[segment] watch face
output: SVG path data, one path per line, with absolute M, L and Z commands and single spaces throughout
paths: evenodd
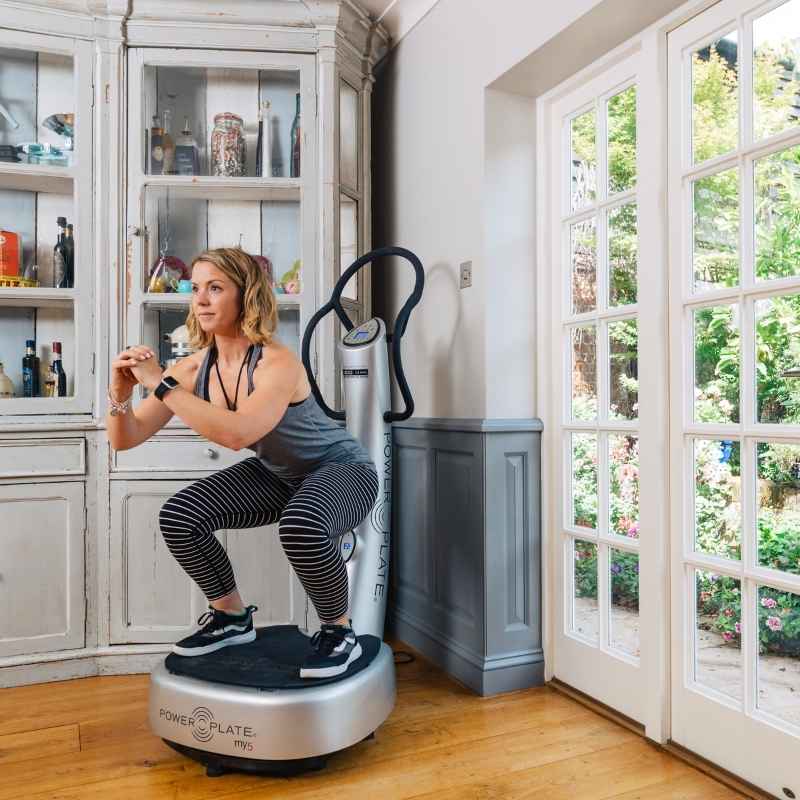
M 163 377 L 163 382 L 167 384 L 172 388 L 175 388 L 180 383 L 174 377 L 170 376 Z

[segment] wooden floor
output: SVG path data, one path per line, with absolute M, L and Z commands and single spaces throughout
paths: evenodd
M 112 800 L 166 798 L 170 800 L 288 798 L 463 800 L 490 798 L 657 800 L 713 800 L 745 797 L 548 686 L 484 699 L 461 687 L 417 655 L 414 663 L 397 665 L 398 699 L 394 712 L 373 739 L 332 757 L 326 770 L 290 780 L 233 774 L 208 779 L 202 766 L 175 753 L 149 731 L 147 720 L 148 675 L 100 677 L 0 690 L 0 800 Z

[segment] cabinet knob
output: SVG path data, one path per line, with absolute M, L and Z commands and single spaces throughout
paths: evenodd
M 216 459 L 218 456 L 218 452 L 212 448 L 211 449 L 210 447 L 205 449 L 205 454 L 211 459 Z

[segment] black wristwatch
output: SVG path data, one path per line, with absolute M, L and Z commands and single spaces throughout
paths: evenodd
M 173 376 L 165 376 L 153 391 L 155 397 L 162 401 L 167 392 L 179 385 L 179 383 Z

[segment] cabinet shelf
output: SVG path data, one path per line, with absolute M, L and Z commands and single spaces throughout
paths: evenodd
M 76 289 L 38 288 L 0 288 L 0 307 L 61 307 L 65 308 L 71 306 L 75 301 Z
M 0 188 L 65 195 L 72 195 L 74 180 L 74 168 L 0 162 Z
M 143 186 L 157 187 L 164 189 L 175 189 L 182 197 L 213 200 L 266 201 L 299 201 L 301 196 L 301 180 L 293 178 L 236 178 L 205 176 L 143 176 L 142 181 Z
M 141 303 L 150 306 L 162 306 L 179 307 L 184 306 L 188 307 L 191 303 L 191 293 L 168 292 L 163 293 L 141 293 Z M 282 294 L 276 293 L 275 296 L 278 302 L 279 307 L 287 307 L 300 306 L 302 303 L 302 294 Z M 16 290 L 5 290 L 8 291 L 18 291 Z

